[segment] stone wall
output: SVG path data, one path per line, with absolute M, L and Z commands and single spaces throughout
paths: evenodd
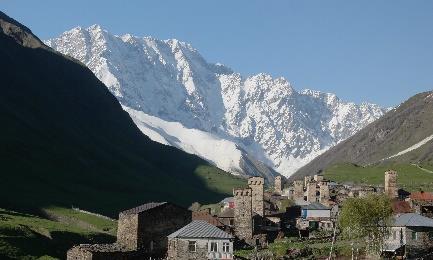
M 122 245 L 126 248 L 130 250 L 137 250 L 138 248 L 138 242 L 137 244 L 138 238 L 138 214 L 126 214 L 120 213 L 119 215 L 117 235 L 117 243 L 121 244 Z
M 76 246 L 67 251 L 67 260 L 92 260 L 92 256 L 93 256 L 92 252 L 91 252 L 80 246 Z
M 161 250 L 166 251 L 168 242 L 167 236 L 190 223 L 192 219 L 192 215 L 190 211 L 171 204 L 167 204 L 165 205 L 145 212 L 139 216 L 139 228 L 138 245 L 140 249 L 150 250 L 151 242 L 155 251 Z
M 245 189 L 235 189 L 234 192 L 235 205 L 234 212 L 234 218 L 235 234 L 240 240 L 244 240 L 246 241 L 251 239 L 253 235 L 252 216 L 252 191 L 249 187 Z
M 252 209 L 253 211 L 261 216 L 264 216 L 264 203 L 263 199 L 264 193 L 264 178 L 262 177 L 252 177 L 248 179 L 248 185 L 250 188 L 252 192 Z
M 148 256 L 137 251 L 129 251 L 120 245 L 115 243 L 113 244 L 84 244 L 76 246 L 67 251 L 67 260 L 124 260 L 147 259 Z

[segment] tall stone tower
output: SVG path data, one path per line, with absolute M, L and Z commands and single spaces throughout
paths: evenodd
M 314 181 L 310 181 L 307 186 L 307 201 L 310 202 L 316 202 L 317 200 L 317 195 L 316 197 L 317 189 L 317 185 L 315 181 L 313 180 Z
M 253 238 L 253 234 L 252 211 L 252 191 L 249 187 L 244 189 L 236 189 L 233 191 L 235 207 L 234 210 L 234 220 L 235 234 L 239 239 L 247 241 Z
M 274 185 L 274 189 L 276 193 L 281 195 L 282 193 L 282 177 L 280 176 L 276 176 L 275 178 Z
M 252 207 L 253 211 L 261 216 L 264 216 L 264 203 L 263 199 L 264 195 L 264 178 L 262 177 L 250 177 L 248 180 L 248 185 L 249 187 L 252 191 Z
M 294 190 L 293 194 L 293 198 L 295 201 L 298 200 L 304 200 L 304 181 L 300 180 L 295 180 L 293 183 Z
M 305 176 L 304 179 L 304 186 L 307 187 L 309 182 L 313 181 L 314 180 L 312 176 Z
M 325 205 L 329 204 L 330 195 L 329 188 L 329 182 L 324 180 L 323 180 L 319 182 L 319 190 L 320 194 L 319 197 L 319 202 Z
M 397 177 L 397 172 L 393 170 L 390 170 L 385 172 L 385 184 L 384 188 L 385 190 L 385 194 L 389 196 L 390 198 L 394 198 L 398 197 Z

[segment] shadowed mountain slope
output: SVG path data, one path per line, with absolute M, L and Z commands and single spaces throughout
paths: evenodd
M 230 192 L 231 187 L 240 184 L 240 180 L 210 165 L 204 160 L 171 147 L 154 142 L 142 134 L 115 98 L 90 70 L 78 62 L 67 58 L 43 45 L 37 37 L 27 28 L 0 12 L 0 68 L 1 72 L 0 87 L 0 156 L 1 160 L 0 207 L 24 209 L 34 209 L 50 205 L 75 206 L 113 216 L 120 210 L 148 201 L 171 201 L 186 206 L 194 201 L 209 202 L 220 199 Z M 225 187 L 218 187 L 219 179 L 225 183 Z

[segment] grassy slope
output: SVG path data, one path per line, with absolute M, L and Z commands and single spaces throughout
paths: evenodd
M 433 134 L 433 129 L 431 121 L 431 116 L 433 113 L 433 91 L 418 94 L 412 97 L 400 105 L 366 127 L 351 137 L 328 150 L 297 171 L 291 178 L 294 179 L 313 174 L 321 170 L 327 169 L 333 165 L 343 163 L 355 163 L 359 165 L 369 165 L 378 163 L 383 159 L 400 152 L 423 140 L 427 137 Z M 420 163 L 433 164 L 433 140 L 429 143 L 415 150 L 401 156 L 387 160 L 387 163 Z
M 323 259 L 329 255 L 330 250 L 331 246 L 331 242 L 318 241 L 313 240 L 307 241 L 300 241 L 296 238 L 284 238 L 286 239 L 277 240 L 273 243 L 269 244 L 268 251 L 272 252 L 273 256 L 277 258 L 287 255 L 288 250 L 311 248 L 311 254 L 309 258 L 307 257 L 304 259 Z M 351 252 L 350 241 L 337 240 L 334 246 L 333 251 L 338 257 L 350 256 Z M 255 250 L 240 250 L 235 252 L 235 255 L 242 257 L 247 258 L 253 254 Z M 358 246 L 362 249 L 362 245 L 358 244 Z
M 325 170 L 325 177 L 331 180 L 341 183 L 350 183 L 379 185 L 383 185 L 384 181 L 384 172 L 389 169 L 395 169 L 398 173 L 398 183 L 399 187 L 409 191 L 427 190 L 433 190 L 433 173 L 429 173 L 419 168 L 415 165 L 407 164 L 397 164 L 387 165 L 367 166 L 363 167 L 352 164 L 338 164 L 332 166 Z M 429 169 L 433 169 L 433 166 L 429 165 L 423 165 L 422 167 Z
M 58 258 L 63 259 L 67 251 L 72 245 L 82 243 L 113 242 L 115 238 L 117 226 L 117 222 L 109 220 L 92 215 L 79 212 L 71 209 L 55 206 L 51 206 L 40 209 L 42 215 L 49 216 L 49 219 L 29 214 L 23 214 L 8 210 L 0 209 L 0 259 L 8 258 L 19 259 L 36 259 L 43 257 L 42 259 Z M 232 187 L 243 185 L 246 181 L 239 178 L 235 178 L 231 175 L 213 167 L 209 166 L 199 166 L 194 174 L 203 180 L 209 190 L 222 194 L 226 193 L 230 195 L 232 191 Z M 52 190 L 52 187 L 47 186 L 38 186 L 42 190 Z M 201 197 L 196 194 L 196 199 L 200 201 Z
M 20 213 L 8 210 L 0 209 L 0 259 L 64 259 L 67 251 L 72 245 L 82 243 L 110 243 L 115 241 L 115 234 L 117 226 L 117 222 L 63 208 L 49 208 L 51 214 L 61 218 L 63 222 L 54 221 L 34 215 Z M 101 228 L 106 228 L 110 231 L 104 232 Z

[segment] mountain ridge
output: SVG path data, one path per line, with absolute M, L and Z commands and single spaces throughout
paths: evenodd
M 176 40 L 160 40 L 150 37 L 136 37 L 129 34 L 114 36 L 96 24 L 86 29 L 78 27 L 64 33 L 60 37 L 45 41 L 50 46 L 64 54 L 72 56 L 88 66 L 119 100 L 123 106 L 157 117 L 167 122 L 180 122 L 185 128 L 203 131 L 235 144 L 251 158 L 261 161 L 271 169 L 287 176 L 319 154 L 353 134 L 369 123 L 383 115 L 386 110 L 376 105 L 367 103 L 358 105 L 340 100 L 336 95 L 309 90 L 297 92 L 288 81 L 281 77 L 276 78 L 264 73 L 246 77 L 219 63 L 208 63 L 197 50 L 187 43 Z M 240 172 L 247 171 L 240 166 L 242 157 L 238 157 L 234 166 Z M 222 158 L 225 154 L 217 154 L 213 156 Z M 249 175 L 257 175 L 254 169 Z M 203 158 L 209 159 L 201 154 L 195 153 Z M 194 142 L 188 146 L 198 146 Z M 175 133 L 165 133 L 171 136 Z
M 313 174 L 319 171 L 322 171 L 333 165 L 341 163 L 354 163 L 363 166 L 379 164 L 407 163 L 412 164 L 428 163 L 433 164 L 433 139 L 431 138 L 433 134 L 433 126 L 431 122 L 431 117 L 433 114 L 433 90 L 415 95 L 387 113 L 382 117 L 369 125 L 348 139 L 335 146 L 306 165 L 298 170 L 292 177 L 295 178 Z

